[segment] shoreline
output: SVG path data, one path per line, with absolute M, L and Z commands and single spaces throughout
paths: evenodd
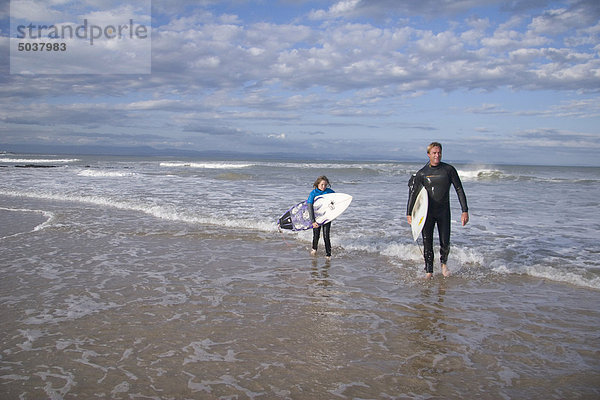
M 233 234 L 226 229 L 189 225 L 128 214 L 128 210 L 100 209 L 84 205 L 59 212 L 59 223 L 0 243 L 4 250 L 0 265 L 3 277 L 0 287 L 2 328 L 2 394 L 8 397 L 45 397 L 127 398 L 132 395 L 166 398 L 226 397 L 300 399 L 336 397 L 389 398 L 517 398 L 544 399 L 569 395 L 582 398 L 599 396 L 600 342 L 595 328 L 600 325 L 599 291 L 521 275 L 480 274 L 475 269 L 443 279 L 439 273 L 432 281 L 420 281 L 421 268 L 380 255 L 350 251 L 337 253 L 328 263 L 323 256 L 311 257 L 306 244 L 295 240 L 290 247 L 275 234 Z

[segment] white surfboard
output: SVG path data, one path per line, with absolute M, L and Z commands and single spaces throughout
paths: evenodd
M 426 188 L 422 187 L 417 197 L 411 213 L 412 221 L 411 225 L 412 229 L 412 233 L 414 241 L 416 241 L 420 234 L 422 230 L 427 217 L 428 205 L 428 194 Z
M 321 196 L 317 196 L 313 205 L 315 215 L 315 219 L 318 224 L 321 225 L 331 221 L 343 213 L 349 206 L 352 200 L 352 196 L 344 193 L 329 193 Z
M 344 212 L 348 207 L 352 200 L 352 196 L 344 193 L 330 193 L 315 197 L 313 205 L 314 213 L 316 222 L 320 225 L 330 222 Z M 307 203 L 304 201 L 293 206 L 280 217 L 277 224 L 284 229 L 290 229 L 295 231 L 308 229 L 312 228 Z

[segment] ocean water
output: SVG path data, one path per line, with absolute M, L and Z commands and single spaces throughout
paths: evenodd
M 600 260 L 600 168 L 473 165 L 454 164 L 463 182 L 470 209 L 470 223 L 462 228 L 456 193 L 451 192 L 453 221 L 449 267 L 453 276 L 443 279 L 436 264 L 434 280 L 425 281 L 420 243 L 413 242 L 405 216 L 409 176 L 425 163 L 368 162 L 250 161 L 0 154 L 0 338 L 0 398 L 151 398 L 155 399 L 238 398 L 384 398 L 413 399 L 479 398 L 584 399 L 600 398 Z M 288 208 L 307 197 L 317 176 L 327 174 L 335 191 L 353 195 L 351 207 L 332 224 L 333 259 L 326 261 L 322 246 L 316 258 L 309 255 L 311 232 L 278 231 L 275 220 Z

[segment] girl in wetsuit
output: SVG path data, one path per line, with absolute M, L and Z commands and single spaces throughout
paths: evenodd
M 313 189 L 308 196 L 307 202 L 311 221 L 313 225 L 313 237 L 311 253 L 312 255 L 316 255 L 320 237 L 321 229 L 323 230 L 323 235 L 327 258 L 331 258 L 331 252 L 330 233 L 331 221 L 321 226 L 315 221 L 314 208 L 313 206 L 315 197 L 325 194 L 334 192 L 330 187 L 330 182 L 326 176 L 319 176 L 313 185 Z

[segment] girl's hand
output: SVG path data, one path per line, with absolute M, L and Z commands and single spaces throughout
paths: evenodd
M 315 222 L 313 222 L 312 225 L 313 228 L 318 228 L 319 226 L 319 224 Z

